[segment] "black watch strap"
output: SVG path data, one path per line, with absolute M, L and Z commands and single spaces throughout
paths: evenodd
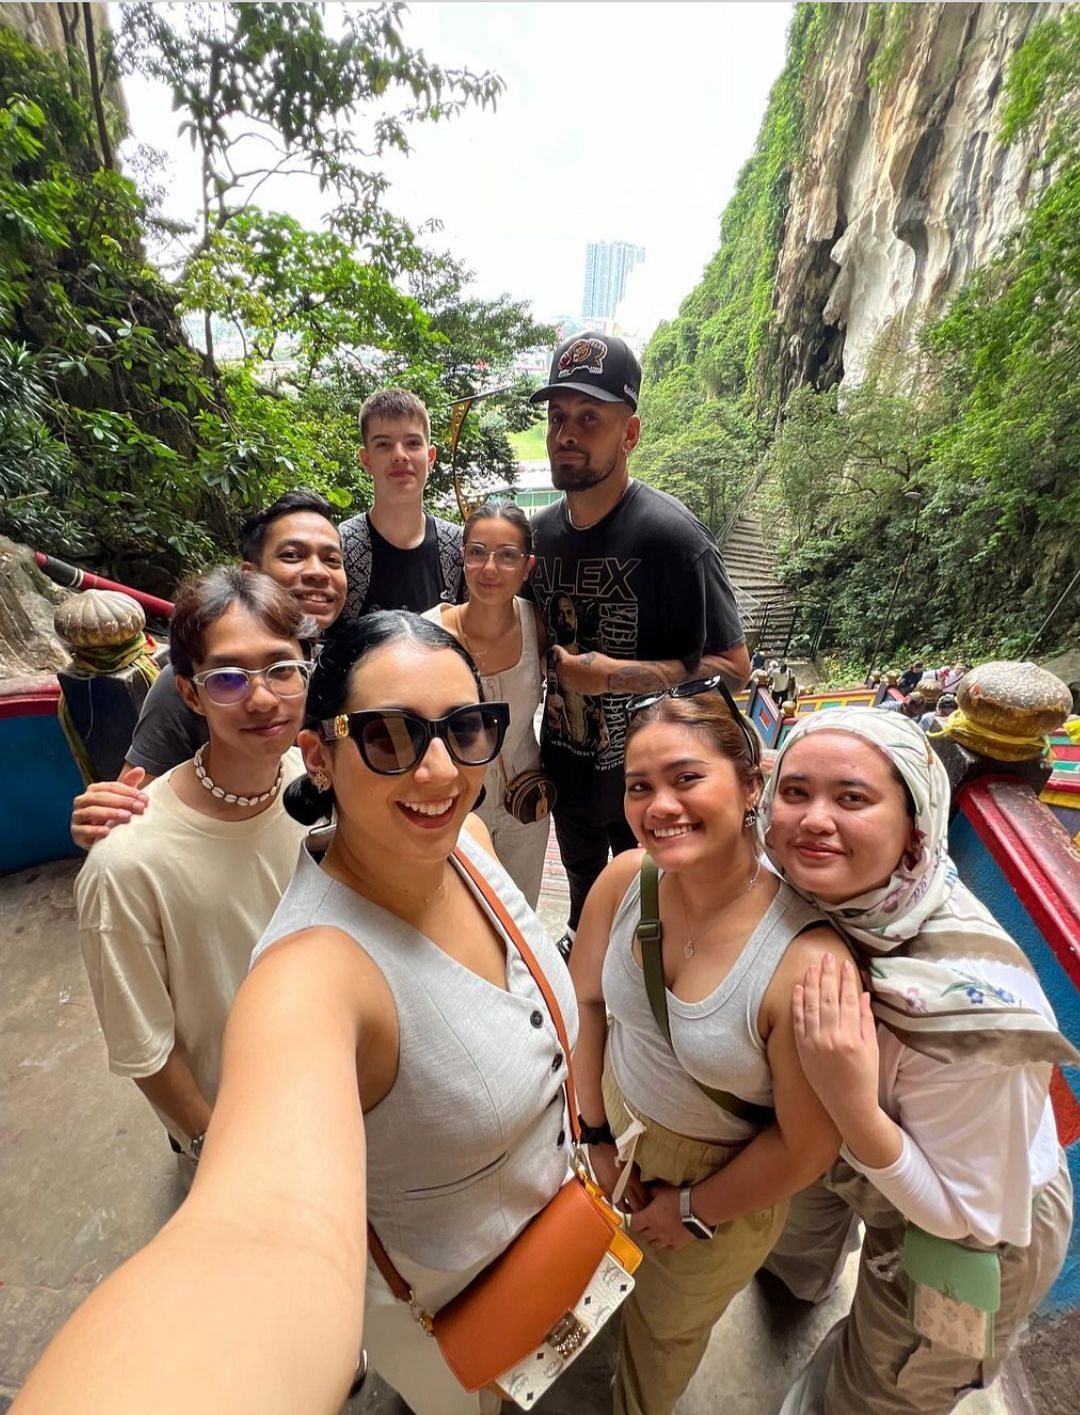
M 580 1140 L 585 1146 L 600 1144 L 615 1144 L 615 1138 L 607 1121 L 598 1126 L 589 1126 L 579 1114 Z

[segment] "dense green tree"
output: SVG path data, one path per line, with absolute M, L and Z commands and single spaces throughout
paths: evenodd
M 92 66 L 73 41 L 64 54 L 47 53 L 0 26 L 0 460 L 0 528 L 139 584 L 167 590 L 178 570 L 234 550 L 235 526 L 246 508 L 299 483 L 314 485 L 343 507 L 364 503 L 370 488 L 359 464 L 357 413 L 365 395 L 392 377 L 428 397 L 440 435 L 453 398 L 505 380 L 515 352 L 551 335 L 509 298 L 478 302 L 463 293 L 471 272 L 420 244 L 417 234 L 384 210 L 379 152 L 405 147 L 409 123 L 446 118 L 467 102 L 492 103 L 501 85 L 493 76 L 443 71 L 401 40 L 399 4 L 334 15 L 337 37 L 326 33 L 321 6 L 129 6 L 123 55 L 148 73 L 166 78 L 203 164 L 203 207 L 178 284 L 169 283 L 147 259 L 144 236 L 162 220 L 112 158 L 124 135 L 124 117 L 110 104 L 111 45 L 106 37 Z M 514 461 L 505 433 L 532 417 L 518 389 L 471 424 L 461 451 L 466 472 L 506 480 Z M 297 164 L 312 172 L 337 203 L 325 228 L 313 230 L 252 200 L 270 173 Z M 243 357 L 218 365 L 211 332 L 228 325 L 238 333 Z M 199 310 L 211 335 L 202 355 L 185 338 L 182 317 Z M 385 101 L 399 89 L 406 105 L 391 112 Z
M 189 135 L 200 164 L 201 188 L 195 251 L 205 252 L 246 213 L 267 180 L 281 175 L 311 176 L 333 200 L 328 225 L 384 275 L 392 275 L 420 258 L 415 231 L 385 208 L 387 180 L 377 161 L 389 150 L 407 151 L 410 125 L 450 117 L 468 103 L 493 104 L 503 85 L 495 75 L 443 69 L 405 44 L 400 27 L 406 6 L 399 0 L 386 0 L 370 8 L 331 7 L 339 34 L 328 31 L 326 5 L 293 3 L 228 5 L 139 3 L 124 5 L 120 55 L 123 66 L 166 83 L 181 117 L 179 133 Z M 213 357 L 212 322 L 207 311 L 204 329 L 208 356 Z M 388 100 L 395 93 L 405 94 L 405 106 L 393 110 Z

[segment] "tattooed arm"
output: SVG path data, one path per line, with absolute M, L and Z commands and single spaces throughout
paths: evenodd
M 591 695 L 604 693 L 635 694 L 670 688 L 686 680 L 722 674 L 730 687 L 737 690 L 744 686 L 749 673 L 749 656 L 744 643 L 718 654 L 704 655 L 691 672 L 680 659 L 646 661 L 617 659 L 596 652 L 574 655 L 559 646 L 553 649 L 555 668 L 561 683 L 576 691 Z

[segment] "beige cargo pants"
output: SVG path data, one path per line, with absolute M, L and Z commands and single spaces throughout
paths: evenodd
M 795 1199 L 780 1258 L 771 1259 L 768 1266 L 800 1295 L 825 1291 L 837 1261 L 850 1239 L 849 1221 L 854 1208 L 867 1224 L 851 1313 L 833 1328 L 784 1401 L 780 1415 L 945 1415 L 969 1392 L 991 1384 L 1033 1310 L 1043 1300 L 1063 1265 L 1072 1225 L 1072 1188 L 1063 1152 L 1056 1177 L 1039 1193 L 1034 1209 L 1031 1243 L 1025 1247 L 1000 1244 L 1001 1304 L 994 1320 L 994 1357 L 979 1362 L 922 1338 L 908 1318 L 908 1280 L 898 1261 L 905 1228 L 902 1219 L 870 1184 L 841 1161 L 822 1184 Z M 832 1198 L 832 1224 L 827 1220 Z
M 636 1274 L 634 1294 L 624 1305 L 613 1396 L 614 1415 L 670 1415 L 701 1361 L 713 1327 L 737 1293 L 748 1284 L 783 1228 L 787 1206 L 784 1202 L 721 1225 L 711 1242 L 695 1242 L 677 1252 L 643 1243 L 644 1259 Z M 637 1117 L 647 1128 L 638 1141 L 635 1157 L 643 1179 L 679 1185 L 698 1182 L 731 1161 L 743 1146 L 712 1145 L 675 1134 L 642 1115 L 630 1111 L 607 1065 L 603 1081 L 604 1105 L 611 1128 L 617 1136 Z

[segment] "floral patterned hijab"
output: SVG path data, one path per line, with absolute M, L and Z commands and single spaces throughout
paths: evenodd
M 1001 985 L 1002 969 L 994 968 L 995 982 L 984 976 L 986 961 L 1034 975 L 1026 955 L 961 882 L 948 852 L 949 783 L 944 767 L 917 723 L 898 715 L 866 707 L 821 711 L 800 721 L 778 752 L 758 810 L 762 843 L 774 866 L 784 874 L 768 840 L 773 802 L 786 755 L 796 743 L 819 731 L 844 731 L 870 743 L 890 761 L 905 784 L 915 807 L 914 850 L 899 859 L 887 884 L 837 905 L 807 895 L 856 946 L 867 967 L 875 1017 L 911 1048 L 942 1060 L 975 1054 L 1008 1065 L 1034 1061 L 1078 1062 L 1080 1056 L 1047 1016 Z

